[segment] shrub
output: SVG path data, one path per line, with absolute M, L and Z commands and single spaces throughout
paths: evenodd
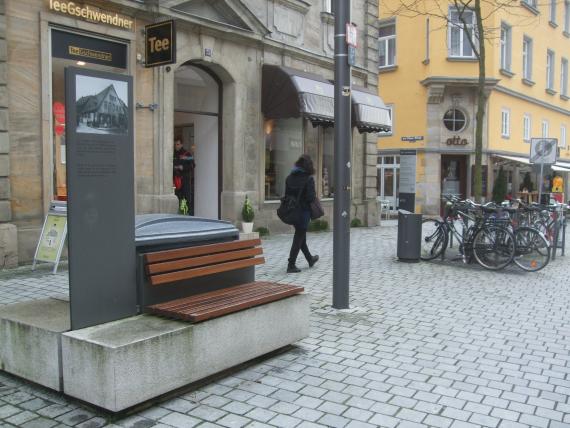
M 317 220 L 313 220 L 309 223 L 308 230 L 309 231 L 314 232 L 323 231 L 327 231 L 329 227 L 328 223 L 326 220 L 318 219 Z
M 498 175 L 494 183 L 492 194 L 492 198 L 494 202 L 499 204 L 505 200 L 507 193 L 507 179 L 504 171 L 502 167 L 500 167 Z
M 244 222 L 249 223 L 253 222 L 254 216 L 254 210 L 252 205 L 247 195 L 246 195 L 242 210 L 242 218 Z
M 260 237 L 269 236 L 270 234 L 270 232 L 268 228 L 264 227 L 258 227 L 256 230 L 259 234 Z
M 354 218 L 351 220 L 350 227 L 361 227 L 362 225 L 362 223 L 360 219 L 358 218 Z

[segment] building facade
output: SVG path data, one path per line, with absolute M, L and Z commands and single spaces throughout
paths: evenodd
M 387 0 L 380 3 L 379 58 L 379 80 L 384 101 L 392 113 L 393 127 L 390 133 L 382 133 L 378 141 L 379 195 L 393 206 L 398 206 L 400 162 L 400 149 L 414 149 L 417 153 L 415 209 L 419 212 L 435 214 L 440 212 L 442 194 L 453 194 L 468 198 L 473 195 L 473 180 L 477 99 L 476 92 L 479 64 L 468 38 L 480 44 L 475 29 L 475 14 L 467 8 L 461 20 L 452 2 L 432 0 L 420 3 L 420 10 L 407 10 L 399 0 Z M 492 2 L 483 2 L 484 25 L 490 32 L 484 38 L 486 47 L 485 88 L 488 97 L 483 127 L 483 195 L 489 200 L 498 170 L 503 167 L 507 175 L 509 196 L 532 200 L 540 183 L 539 170 L 529 163 L 530 138 L 549 137 L 558 139 L 559 163 L 546 170 L 545 176 L 551 181 L 557 174 L 565 180 L 565 200 L 568 200 L 568 173 L 570 169 L 570 147 L 567 141 L 567 131 L 570 124 L 570 102 L 568 88 L 568 61 L 570 57 L 570 3 L 551 1 L 539 3 L 532 0 L 524 0 L 494 11 Z M 533 188 L 524 189 L 523 182 L 528 172 Z M 544 191 L 551 192 L 544 180 Z
M 185 149 L 194 153 L 194 212 L 197 216 L 226 219 L 239 224 L 241 208 L 246 194 L 255 205 L 255 223 L 276 232 L 288 230 L 278 220 L 275 212 L 284 189 L 284 179 L 299 154 L 310 153 L 317 165 L 317 186 L 330 223 L 332 219 L 334 170 L 332 161 L 333 129 L 331 92 L 334 66 L 334 19 L 330 0 L 1 0 L 0 5 L 0 209 L 0 266 L 31 261 L 50 201 L 66 199 L 65 156 L 65 100 L 64 71 L 69 65 L 130 75 L 134 77 L 135 179 L 136 214 L 178 211 L 178 201 L 173 192 L 173 139 L 181 136 Z M 358 47 L 352 72 L 353 84 L 361 87 L 353 110 L 367 113 L 372 123 L 356 118 L 354 123 L 352 188 L 353 214 L 368 224 L 376 222 L 376 134 L 383 107 L 377 95 L 378 25 L 378 0 L 352 0 L 352 20 L 358 29 Z M 145 25 L 174 19 L 176 26 L 176 63 L 152 68 L 145 67 Z M 123 126 L 124 108 L 113 90 L 107 89 L 85 100 L 80 117 L 82 124 L 100 130 Z M 286 96 L 268 83 L 280 76 L 289 84 L 297 104 L 285 112 L 267 102 Z

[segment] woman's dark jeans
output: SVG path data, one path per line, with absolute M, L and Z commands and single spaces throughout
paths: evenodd
M 297 257 L 301 250 L 308 262 L 312 257 L 306 243 L 306 228 L 295 227 L 295 232 L 290 252 L 289 260 L 288 261 L 290 265 L 295 265 Z

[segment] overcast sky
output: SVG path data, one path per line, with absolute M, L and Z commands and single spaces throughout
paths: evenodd
M 128 106 L 128 89 L 127 82 L 118 81 L 93 77 L 78 75 L 76 78 L 76 101 L 83 97 L 83 96 L 96 95 L 106 88 L 112 83 L 119 98 Z

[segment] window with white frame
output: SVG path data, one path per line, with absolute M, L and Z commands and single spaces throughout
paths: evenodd
M 523 116 L 523 140 L 526 142 L 530 142 L 531 138 L 531 117 L 528 113 Z
M 392 125 L 390 131 L 381 131 L 376 134 L 380 137 L 385 136 L 389 136 L 393 135 L 394 127 L 394 106 L 392 105 L 386 105 L 388 112 Z
M 501 69 L 511 71 L 511 59 L 512 55 L 511 40 L 511 33 L 512 35 L 511 27 L 505 23 L 501 24 L 500 42 L 501 64 Z
M 556 14 L 557 4 L 557 0 L 550 0 L 550 5 L 549 9 L 550 15 L 550 22 L 555 23 L 556 23 Z
M 502 109 L 501 114 L 501 136 L 507 139 L 510 135 L 510 111 L 507 109 Z
M 560 83 L 560 91 L 561 95 L 566 96 L 568 96 L 568 59 L 564 58 L 562 58 L 561 62 Z
M 551 50 L 547 50 L 546 73 L 546 88 L 550 90 L 554 90 L 554 73 L 555 63 L 554 65 L 555 57 L 555 53 Z
M 568 33 L 569 31 L 570 33 L 570 1 L 565 1 L 564 4 L 564 32 Z
M 333 12 L 333 4 L 332 6 L 333 0 L 323 0 L 324 4 L 323 5 L 323 10 L 324 12 L 332 14 Z
M 523 39 L 523 78 L 530 81 L 532 80 L 532 54 L 533 42 L 531 38 L 525 36 Z
M 395 66 L 396 50 L 396 26 L 394 21 L 392 21 L 381 24 L 379 31 L 379 67 Z
M 522 2 L 536 9 L 537 5 L 537 1 L 535 0 L 522 0 Z
M 475 54 L 471 43 L 478 46 L 478 41 L 475 24 L 475 14 L 473 10 L 469 9 L 465 9 L 459 10 L 455 8 L 450 8 L 449 13 L 448 42 L 449 56 L 461 58 L 474 58 Z
M 543 120 L 542 123 L 542 138 L 548 138 L 549 134 L 549 123 L 547 120 Z
M 560 132 L 560 137 L 558 146 L 561 148 L 565 149 L 567 147 L 566 138 L 566 127 L 565 125 L 561 125 Z

